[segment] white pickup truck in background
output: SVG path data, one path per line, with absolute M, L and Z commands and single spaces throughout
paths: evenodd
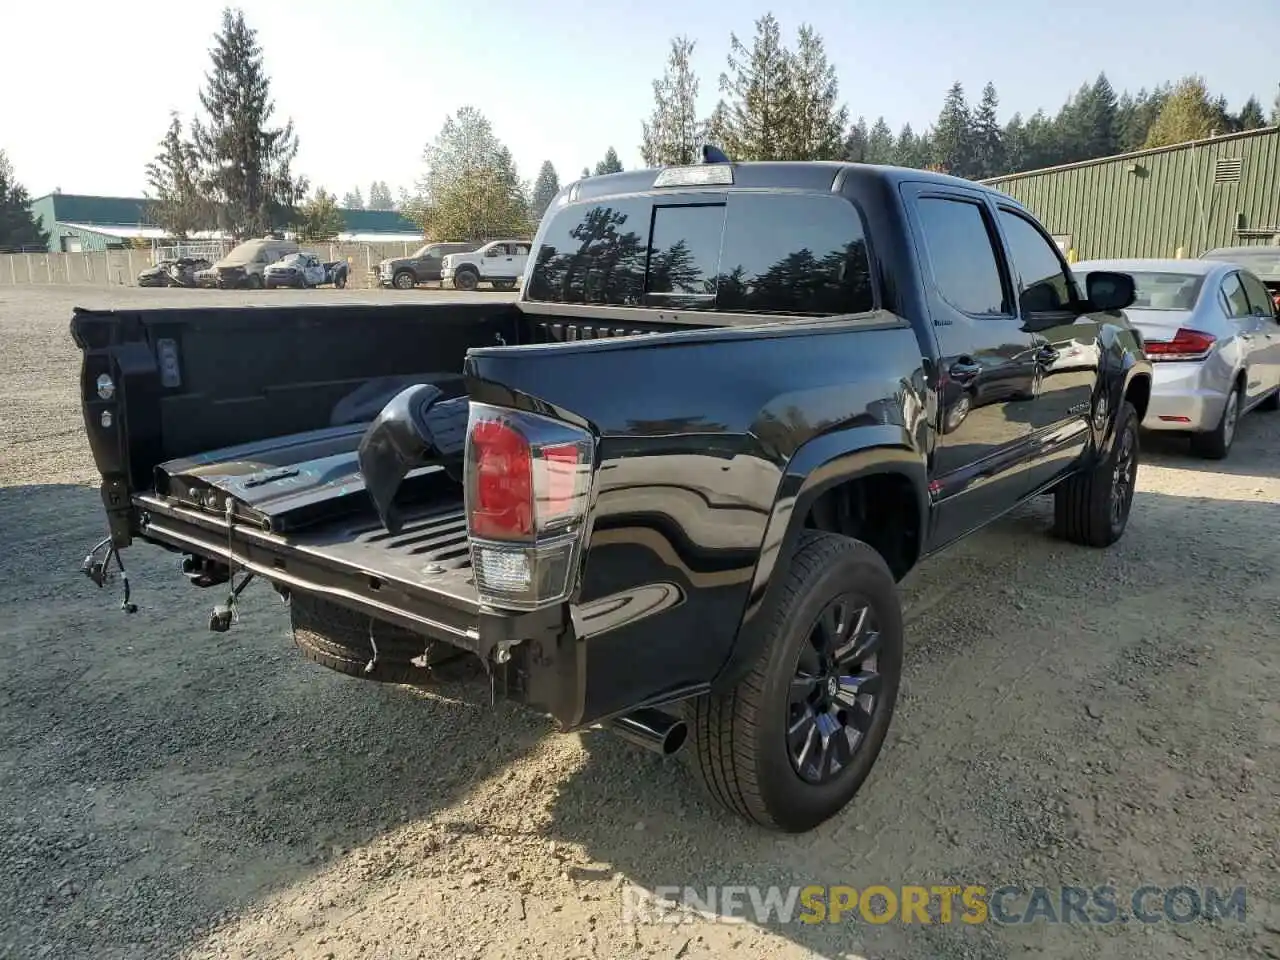
M 495 290 L 513 290 L 523 274 L 529 256 L 531 245 L 528 241 L 512 240 L 496 240 L 488 243 L 473 252 L 451 254 L 444 257 L 441 262 L 441 285 L 464 291 L 475 290 L 480 282 L 489 282 Z

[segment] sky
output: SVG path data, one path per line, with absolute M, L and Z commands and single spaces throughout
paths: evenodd
M 492 0 L 452 4 L 407 0 L 303 0 L 240 0 L 248 23 L 258 31 L 279 119 L 292 118 L 301 143 L 295 169 L 339 196 L 376 179 L 410 189 L 422 172 L 422 153 L 449 114 L 468 104 L 485 113 L 529 180 L 549 158 L 565 183 L 614 146 L 626 168 L 640 165 L 641 122 L 653 109 L 652 80 L 661 75 L 672 35 L 684 33 L 697 42 L 694 55 L 704 113 L 714 106 L 732 31 L 749 44 L 756 19 L 771 9 L 789 41 L 804 22 L 822 33 L 852 118 L 884 116 L 895 131 L 907 121 L 919 132 L 935 120 L 948 86 L 959 79 L 973 103 L 989 79 L 1000 92 L 1002 121 L 1014 112 L 1056 111 L 1072 91 L 1104 70 L 1117 90 L 1134 90 L 1197 72 L 1236 109 L 1253 93 L 1269 113 L 1280 81 L 1280 63 L 1264 38 L 1280 35 L 1280 4 L 1274 0 L 1238 0 L 1222 8 L 1160 0 L 990 0 L 975 7 L 952 0 L 736 2 L 673 0 L 571 4 L 558 0 Z M 4 89 L 0 97 L 0 143 L 32 197 L 51 192 L 138 196 L 172 109 L 189 119 L 197 108 L 224 2 L 220 0 L 52 0 L 4 4 Z

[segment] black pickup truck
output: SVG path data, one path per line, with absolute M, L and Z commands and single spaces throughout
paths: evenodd
M 290 604 L 296 642 L 310 658 L 357 677 L 426 683 L 444 658 L 472 655 L 483 661 L 496 689 L 553 717 L 564 731 L 600 723 L 657 752 L 684 752 L 716 801 L 762 826 L 789 831 L 809 830 L 849 803 L 880 753 L 899 689 L 904 637 L 897 582 L 927 556 L 1040 493 L 1053 492 L 1056 534 L 1076 544 L 1104 548 L 1122 536 L 1129 515 L 1151 374 L 1141 341 L 1122 313 L 1134 296 L 1130 276 L 1092 272 L 1083 294 L 1048 234 L 1015 200 L 969 181 L 914 170 L 832 163 L 711 163 L 588 178 L 563 189 L 542 219 L 519 302 L 77 311 L 70 326 L 83 355 L 82 404 L 111 532 L 84 565 L 99 586 L 135 538 L 182 553 L 182 570 L 199 587 L 222 587 L 209 626 L 225 630 L 247 577 L 268 581 Z

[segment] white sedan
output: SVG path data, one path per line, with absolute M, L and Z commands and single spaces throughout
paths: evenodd
M 1124 313 L 1142 335 L 1153 369 L 1151 399 L 1141 426 L 1147 429 L 1189 433 L 1193 453 L 1218 460 L 1228 456 L 1240 416 L 1254 409 L 1280 410 L 1280 322 L 1270 293 L 1254 273 L 1236 263 L 1189 259 L 1117 259 L 1078 262 L 1071 267 L 1083 284 L 1092 270 L 1122 272 L 1134 277 L 1137 299 Z

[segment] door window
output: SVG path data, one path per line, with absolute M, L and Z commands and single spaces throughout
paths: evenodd
M 950 305 L 963 313 L 976 316 L 993 315 L 1008 316 L 1011 312 L 1005 293 L 991 232 L 981 206 L 975 202 L 959 199 L 924 197 L 916 203 L 926 252 L 938 294 Z
M 1222 291 L 1228 316 L 1235 318 L 1242 318 L 1251 316 L 1251 309 L 1248 298 L 1237 274 L 1233 273 L 1224 280 L 1222 286 Z
M 1011 264 L 1020 278 L 1021 286 L 1019 305 L 1022 314 L 1063 311 L 1070 307 L 1072 300 L 1072 285 L 1056 246 L 1047 238 L 1025 217 L 1005 208 L 1000 208 L 999 217 L 1008 247 Z
M 1267 290 L 1265 286 L 1251 273 L 1243 271 L 1237 275 L 1247 295 L 1252 314 L 1259 317 L 1270 318 L 1275 317 L 1275 309 L 1272 295 Z

